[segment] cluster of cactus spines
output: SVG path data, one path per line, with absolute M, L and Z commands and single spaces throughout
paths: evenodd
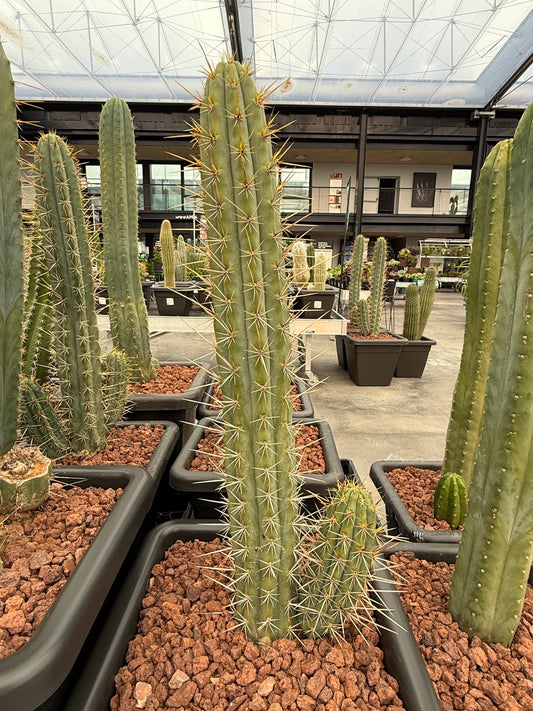
M 301 288 L 305 287 L 310 282 L 310 271 L 307 259 L 307 248 L 305 243 L 300 240 L 296 240 L 292 246 L 293 272 L 293 279 L 297 286 Z
M 175 251 L 174 238 L 170 221 L 164 219 L 161 224 L 159 238 L 163 272 L 164 286 L 168 288 L 174 288 L 176 279 L 175 274 Z
M 106 281 L 109 297 L 109 313 L 111 333 L 114 346 L 124 352 L 128 360 L 128 375 L 131 382 L 147 382 L 155 377 L 157 364 L 151 356 L 147 312 L 138 268 L 138 214 L 135 145 L 133 122 L 129 108 L 123 100 L 113 97 L 105 103 L 101 112 L 99 130 L 99 150 L 101 173 L 101 191 L 103 234 Z
M 434 512 L 437 519 L 446 521 L 453 529 L 457 529 L 464 521 L 467 508 L 467 495 L 466 486 L 463 477 L 459 474 L 452 472 L 442 474 L 437 484 L 434 495 Z
M 324 252 L 319 252 L 316 256 L 313 271 L 313 287 L 318 290 L 323 290 L 326 288 L 326 284 L 328 265 L 328 257 Z
M 411 284 L 407 287 L 406 292 L 404 318 L 403 336 L 409 340 L 420 340 L 422 336 L 433 305 L 436 279 L 436 273 L 433 268 L 429 268 L 425 273 L 424 282 L 420 293 L 416 284 Z
M 60 393 L 59 397 L 48 398 L 47 393 L 34 382 L 26 382 L 21 400 L 22 417 L 30 438 L 43 444 L 43 450 L 52 452 L 61 447 L 77 452 L 96 452 L 104 446 L 106 429 L 105 409 L 116 405 L 109 400 L 104 404 L 102 392 L 102 377 L 91 258 L 77 167 L 67 145 L 56 134 L 46 134 L 40 138 L 35 151 L 35 183 L 37 211 L 54 302 L 53 350 L 55 374 Z M 41 389 L 41 396 L 35 392 Z
M 188 253 L 187 245 L 182 235 L 178 235 L 175 250 L 175 279 L 177 283 L 187 281 L 187 275 Z
M 383 293 L 385 281 L 387 243 L 384 237 L 379 237 L 375 244 L 373 256 L 373 264 L 370 293 L 367 299 L 360 299 L 358 304 L 359 316 L 359 320 L 358 325 L 363 335 L 376 336 L 380 330 L 381 321 L 383 310 Z
M 309 241 L 306 248 L 306 254 L 307 262 L 309 270 L 309 281 L 314 284 L 315 280 L 314 267 L 315 269 L 315 249 L 313 243 Z
M 376 509 L 368 492 L 360 485 L 351 480 L 338 485 L 321 523 L 306 566 L 303 572 L 299 596 L 301 609 L 300 626 L 306 633 L 313 637 L 342 635 L 346 620 L 352 620 L 357 627 L 358 620 L 357 612 L 366 596 L 368 582 L 373 574 L 374 560 L 380 549 L 380 530 L 377 522 Z
M 7 453 L 15 443 L 17 436 L 18 400 L 23 314 L 23 236 L 21 212 L 21 189 L 18 134 L 12 76 L 8 59 L 0 45 L 0 128 L 2 135 L 0 146 L 0 261 L 2 272 L 2 287 L 0 294 L 0 455 Z
M 351 260 L 351 273 L 349 285 L 349 320 L 352 325 L 357 325 L 359 320 L 359 309 L 358 302 L 360 301 L 361 287 L 363 269 L 365 246 L 365 237 L 360 233 L 355 239 L 352 247 Z
M 483 420 L 470 488 L 468 508 L 449 598 L 449 609 L 463 630 L 486 641 L 510 645 L 522 611 L 533 554 L 533 421 L 531 402 L 533 386 L 532 350 L 533 342 L 533 200 L 533 103 L 522 116 L 514 135 L 509 166 L 509 229 L 501 276 L 487 380 Z M 499 211 L 506 208 L 493 202 L 493 209 Z M 484 199 L 478 186 L 479 200 Z
M 466 317 L 463 347 L 459 372 L 455 386 L 446 440 L 443 471 L 454 471 L 462 475 L 468 489 L 470 485 L 475 455 L 481 431 L 485 393 L 503 258 L 507 244 L 509 225 L 509 165 L 512 141 L 502 141 L 493 148 L 483 165 L 478 182 L 474 212 L 474 222 L 469 273 L 466 291 Z

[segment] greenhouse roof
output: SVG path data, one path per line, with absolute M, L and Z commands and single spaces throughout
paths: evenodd
M 191 102 L 190 92 L 200 91 L 203 69 L 231 54 L 251 63 L 260 86 L 274 84 L 273 103 L 291 105 L 394 106 L 491 108 L 498 106 L 523 108 L 533 100 L 533 0 L 520 0 L 330 0 L 93 0 L 3 0 L 0 10 L 0 37 L 12 65 L 19 100 L 101 101 L 115 94 L 131 102 Z

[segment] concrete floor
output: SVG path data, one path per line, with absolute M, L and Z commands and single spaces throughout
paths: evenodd
M 328 421 L 332 429 L 339 455 L 352 460 L 359 474 L 366 482 L 371 463 L 380 459 L 395 459 L 415 461 L 442 460 L 452 396 L 461 356 L 465 313 L 462 295 L 449 290 L 438 290 L 425 334 L 438 342 L 432 349 L 422 379 L 394 379 L 389 387 L 359 387 L 352 382 L 348 374 L 338 366 L 334 337 L 316 335 L 311 338 L 313 372 L 320 382 L 312 387 L 311 396 L 317 417 Z M 162 360 L 181 360 L 212 359 L 210 347 L 201 336 L 194 334 L 172 334 L 166 333 L 152 339 L 152 349 L 154 356 Z M 394 309 L 395 332 L 402 332 L 404 301 L 396 301 Z

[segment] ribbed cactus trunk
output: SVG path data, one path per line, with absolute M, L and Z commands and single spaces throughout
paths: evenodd
M 0 266 L 1 270 L 0 293 L 0 456 L 9 451 L 16 441 L 17 433 L 19 378 L 20 371 L 23 309 L 23 237 L 21 211 L 21 190 L 18 134 L 13 86 L 9 63 L 0 44 L 0 129 L 2 137 L 0 144 Z
M 379 237 L 375 244 L 373 258 L 373 264 L 370 294 L 366 300 L 360 299 L 358 303 L 358 310 L 357 323 L 363 335 L 375 336 L 379 334 L 383 310 L 383 295 L 385 279 L 387 244 L 385 238 Z
M 469 493 L 469 504 L 448 604 L 453 617 L 468 634 L 478 636 L 483 640 L 510 645 L 520 618 L 533 554 L 533 350 L 532 293 L 533 289 L 533 103 L 525 112 L 516 130 L 512 145 L 509 174 L 509 234 L 503 263 L 488 372 L 483 423 Z M 493 208 L 501 221 L 502 205 L 493 199 Z M 483 202 L 486 198 L 480 185 L 477 198 Z
M 127 104 L 119 98 L 111 98 L 105 104 L 101 112 L 99 132 L 99 149 L 101 173 L 101 192 L 106 284 L 109 295 L 109 313 L 111 332 L 114 346 L 125 353 L 128 363 L 129 379 L 133 382 L 147 382 L 155 377 L 156 365 L 151 355 L 147 312 L 138 268 L 138 204 L 135 161 L 135 143 L 132 117 Z
M 501 268 L 506 247 L 509 224 L 509 163 L 511 151 L 511 141 L 502 141 L 493 148 L 482 167 L 477 187 L 474 216 L 474 224 L 469 272 L 466 293 L 466 318 L 461 362 L 453 397 L 451 414 L 447 434 L 443 468 L 443 472 L 455 472 L 463 476 L 468 490 L 472 477 L 472 472 L 481 429 L 491 345 L 497 306 Z
M 170 220 L 163 220 L 160 230 L 160 244 L 163 272 L 164 286 L 168 288 L 174 288 L 176 279 L 175 276 L 175 264 L 174 241 Z
M 352 249 L 351 260 L 351 273 L 349 285 L 349 318 L 352 325 L 357 325 L 359 321 L 359 310 L 358 303 L 360 299 L 364 257 L 365 239 L 361 233 L 355 238 Z
M 296 541 L 295 521 L 298 509 L 295 476 L 294 434 L 291 425 L 289 312 L 285 292 L 282 235 L 278 209 L 277 171 L 270 140 L 270 126 L 265 119 L 262 97 L 256 89 L 247 69 L 236 61 L 221 62 L 208 75 L 200 108 L 201 126 L 196 126 L 196 139 L 199 144 L 209 251 L 218 366 L 224 405 L 226 484 L 232 548 L 235 565 L 235 608 L 249 638 L 260 641 L 286 636 L 291 624 L 290 606 Z
M 304 242 L 297 240 L 293 245 L 291 250 L 293 262 L 293 279 L 297 286 L 303 288 L 310 282 L 310 270 L 308 264 L 308 257 L 307 248 Z
M 426 272 L 422 288 L 420 293 L 416 284 L 411 284 L 406 288 L 404 319 L 403 336 L 409 340 L 419 340 L 421 339 L 433 305 L 436 280 L 436 273 L 434 269 L 430 268 Z
M 179 235 L 177 239 L 175 250 L 175 278 L 176 282 L 183 282 L 187 281 L 188 251 L 185 241 L 182 235 Z

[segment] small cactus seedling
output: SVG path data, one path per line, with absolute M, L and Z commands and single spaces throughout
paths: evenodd
M 176 279 L 175 274 L 175 257 L 174 240 L 170 220 L 163 220 L 161 227 L 159 236 L 163 271 L 164 286 L 168 288 L 174 288 Z
M 434 512 L 437 519 L 445 521 L 455 530 L 464 523 L 467 507 L 467 495 L 465 483 L 463 477 L 456 473 L 447 473 L 442 475 L 437 484 L 434 496 Z

